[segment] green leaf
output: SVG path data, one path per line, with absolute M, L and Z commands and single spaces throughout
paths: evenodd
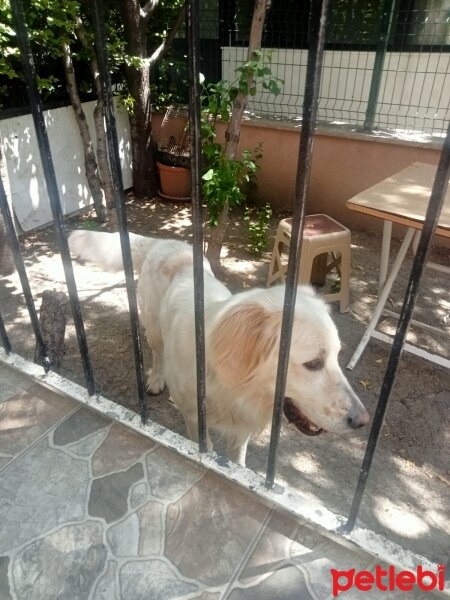
M 269 90 L 272 94 L 277 95 L 281 92 L 281 87 L 277 81 L 273 79 L 272 78 L 269 82 L 268 87 Z
M 248 94 L 248 86 L 247 82 L 243 81 L 240 81 L 239 84 L 239 91 L 246 95 Z
M 239 91 L 238 88 L 237 88 L 233 86 L 229 90 L 230 101 L 231 100 L 233 103 L 235 99 L 236 98 Z

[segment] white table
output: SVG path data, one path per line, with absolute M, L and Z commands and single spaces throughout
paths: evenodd
M 359 194 L 347 202 L 347 207 L 352 210 L 383 219 L 383 237 L 381 253 L 379 283 L 379 297 L 373 316 L 364 335 L 346 368 L 353 369 L 371 337 L 390 343 L 393 338 L 375 329 L 382 313 L 398 316 L 385 308 L 386 301 L 410 246 L 416 248 L 424 221 L 437 167 L 433 165 L 417 162 Z M 389 274 L 388 267 L 393 222 L 408 226 L 405 237 Z M 436 231 L 436 235 L 450 238 L 450 189 L 449 187 Z M 444 367 L 450 368 L 450 360 L 431 353 L 421 348 L 405 343 L 405 349 Z M 428 262 L 426 266 L 448 274 L 450 270 L 450 266 Z M 413 322 L 441 334 L 442 330 L 414 321 Z

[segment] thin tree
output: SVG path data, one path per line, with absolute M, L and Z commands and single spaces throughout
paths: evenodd
M 184 3 L 174 2 L 175 6 L 179 6 L 173 26 L 159 46 L 149 53 L 147 41 L 149 29 L 153 15 L 160 4 L 159 0 L 149 0 L 142 5 L 139 0 L 121 0 L 121 5 L 125 34 L 126 50 L 128 57 L 125 74 L 129 92 L 133 100 L 133 105 L 130 115 L 130 124 L 132 151 L 132 164 L 134 193 L 138 197 L 151 197 L 157 193 L 157 186 L 151 117 L 151 89 L 150 74 L 151 70 L 164 55 L 170 46 L 176 34 L 184 20 Z
M 77 125 L 79 130 L 83 148 L 85 164 L 85 172 L 89 187 L 93 200 L 97 218 L 101 222 L 105 222 L 107 217 L 106 200 L 102 186 L 102 182 L 98 170 L 97 161 L 90 132 L 80 97 L 72 58 L 72 52 L 69 43 L 64 42 L 61 46 L 67 89 L 74 113 Z
M 252 87 L 254 83 L 255 75 L 254 71 L 250 69 L 247 73 L 246 85 L 240 87 L 233 103 L 231 117 L 225 135 L 225 153 L 228 158 L 235 160 L 239 141 L 242 120 L 247 104 L 249 91 Z M 211 231 L 209 238 L 206 255 L 210 262 L 215 273 L 219 272 L 221 268 L 220 255 L 226 232 L 228 222 L 229 204 L 226 202 L 219 216 L 217 224 Z M 247 61 L 257 60 L 257 54 L 261 47 L 263 31 L 267 10 L 270 5 L 270 0 L 255 0 L 253 15 L 251 25 L 247 57 Z

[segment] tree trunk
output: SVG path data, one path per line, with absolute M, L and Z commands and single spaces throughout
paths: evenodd
M 66 80 L 67 88 L 76 119 L 82 141 L 85 160 L 85 169 L 90 191 L 92 195 L 97 216 L 97 219 L 101 222 L 105 222 L 107 214 L 106 208 L 106 204 L 102 187 L 102 183 L 99 177 L 96 158 L 85 114 L 83 110 L 80 98 L 73 65 L 70 47 L 67 43 L 63 43 L 62 47 L 63 51 L 63 61 Z
M 228 158 L 233 160 L 236 158 L 237 148 L 240 136 L 241 122 L 247 105 L 248 95 L 239 91 L 233 103 L 233 107 L 231 117 L 225 135 L 225 153 Z M 227 228 L 229 206 L 226 201 L 218 220 L 218 224 L 212 230 L 209 238 L 206 256 L 211 264 L 213 270 L 217 275 L 221 270 L 220 255 Z M 261 49 L 262 34 L 269 0 L 255 0 L 254 10 L 252 20 L 249 41 L 247 60 L 251 60 L 255 58 L 255 51 Z M 247 86 L 247 91 L 251 88 L 254 78 L 253 74 L 249 73 L 246 80 Z
M 151 119 L 150 74 L 149 70 L 147 46 L 147 21 L 157 2 L 150 3 L 147 15 L 141 8 L 139 0 L 121 0 L 122 11 L 127 49 L 128 54 L 139 59 L 142 63 L 140 67 L 127 66 L 125 72 L 129 91 L 135 102 L 133 112 L 130 116 L 130 124 L 132 147 L 132 165 L 134 192 L 137 197 L 153 197 L 157 192 L 157 182 Z
M 114 192 L 110 167 L 108 157 L 107 139 L 105 130 L 104 119 L 104 104 L 102 91 L 99 76 L 99 69 L 97 56 L 95 48 L 89 39 L 81 18 L 78 18 L 75 31 L 78 39 L 90 56 L 89 62 L 97 98 L 97 102 L 94 112 L 94 123 L 96 135 L 97 147 L 97 157 L 98 171 L 105 199 L 108 215 L 108 221 L 115 230 L 117 223 L 117 214 L 115 206 Z
M 10 246 L 2 213 L 0 212 L 0 275 L 9 275 L 13 273 L 15 269 L 15 264 L 13 254 Z M 0 138 L 0 176 L 7 199 L 8 204 L 11 198 L 8 176 L 7 177 L 6 164 L 3 156 L 2 145 L 2 141 Z M 11 215 L 12 213 L 12 205 L 11 207 Z
M 46 347 L 51 369 L 58 369 L 61 365 L 64 354 L 64 342 L 65 334 L 67 309 L 69 301 L 66 293 L 46 290 L 42 294 L 42 301 L 40 313 L 40 324 L 42 335 Z M 34 358 L 35 362 L 42 364 L 42 358 L 40 348 L 36 344 Z
M 114 230 L 117 226 L 117 213 L 115 204 L 114 191 L 108 157 L 107 142 L 104 121 L 104 104 L 103 100 L 99 98 L 94 109 L 94 124 L 96 133 L 97 149 L 97 165 L 106 204 L 108 221 Z
M 134 194 L 139 198 L 156 196 L 158 188 L 156 174 L 156 166 L 151 121 L 150 90 L 150 82 L 149 67 L 134 70 L 131 66 L 128 70 L 128 83 L 131 94 L 135 100 L 134 110 L 130 117 L 130 125 L 132 144 L 132 166 Z

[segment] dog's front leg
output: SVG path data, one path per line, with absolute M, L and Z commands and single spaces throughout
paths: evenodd
M 159 394 L 164 388 L 165 384 L 163 372 L 162 357 L 162 353 L 152 348 L 152 368 L 147 371 L 147 390 L 152 394 Z
M 198 423 L 197 419 L 193 419 L 183 414 L 185 422 L 188 436 L 193 442 L 198 442 Z M 206 442 L 208 451 L 213 451 L 213 446 L 208 430 L 206 430 Z
M 239 444 L 238 443 L 227 447 L 227 453 L 230 459 L 237 464 L 246 467 L 246 458 L 247 448 L 249 440 L 248 436 L 244 441 Z

